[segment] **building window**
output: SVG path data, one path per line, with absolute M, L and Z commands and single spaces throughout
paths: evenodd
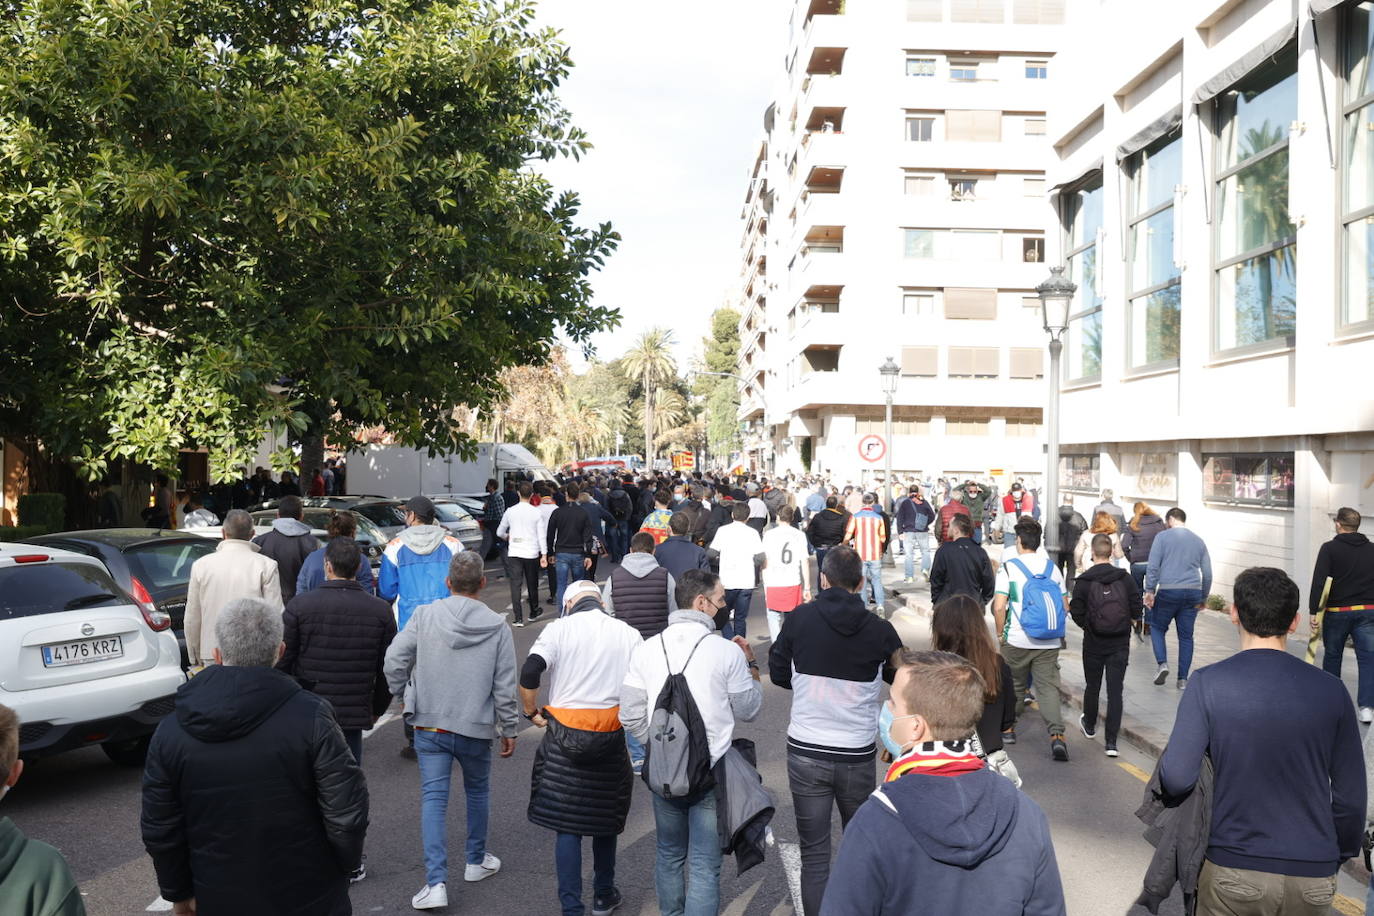
M 1131 178 L 1128 206 L 1128 306 L 1129 366 L 1134 369 L 1178 361 L 1182 281 L 1175 254 L 1175 194 L 1181 179 L 1181 158 L 1183 145 L 1180 133 L 1172 133 L 1131 158 L 1126 167 Z
M 935 77 L 937 60 L 931 57 L 906 56 L 906 75 L 920 77 Z
M 1004 0 L 951 0 L 951 21 L 957 23 L 1001 24 L 1004 20 Z
M 943 0 L 906 0 L 906 15 L 907 21 L 920 22 L 941 22 L 942 16 Z
M 948 110 L 945 114 L 945 139 L 951 141 L 980 142 L 999 142 L 1001 138 L 1001 128 L 1002 112 L 994 110 Z
M 904 290 L 902 296 L 902 314 L 906 317 L 933 317 L 935 313 L 935 296 L 933 291 L 918 291 Z
M 974 179 L 964 179 L 950 179 L 949 184 L 951 201 L 972 201 L 976 199 L 978 181 Z
M 1041 237 L 1028 237 L 1022 238 L 1022 261 L 1029 263 L 1043 263 L 1045 259 L 1045 240 Z
M 975 62 L 950 62 L 949 79 L 953 81 L 976 81 L 978 78 L 978 64 Z
M 1042 117 L 1038 118 L 1026 118 L 1024 121 L 1024 135 L 1029 136 L 1042 136 L 1046 134 L 1046 120 Z
M 1296 289 L 1296 230 L 1288 211 L 1289 181 L 1289 129 L 1297 114 L 1296 52 L 1292 44 L 1270 64 L 1246 77 L 1237 87 L 1220 95 L 1217 104 L 1219 136 L 1216 146 L 1216 350 L 1224 351 L 1289 338 L 1295 331 Z
M 990 419 L 984 418 L 960 419 L 946 418 L 946 435 L 971 436 L 987 436 L 989 433 Z
M 904 193 L 913 196 L 931 196 L 934 191 L 935 176 L 923 175 L 909 175 L 904 176 Z
M 1027 61 L 1025 65 L 1025 79 L 1033 79 L 1044 80 L 1048 78 L 1048 63 L 1045 61 Z
M 1099 237 L 1102 231 L 1103 207 L 1102 179 L 1099 173 L 1092 181 L 1075 192 L 1063 195 L 1067 274 L 1078 286 L 1070 312 L 1069 325 L 1065 341 L 1065 379 L 1070 380 L 1099 379 L 1101 375 L 1103 298 L 1099 288 L 1097 263 Z
M 1374 143 L 1370 140 L 1374 129 L 1374 15 L 1374 2 L 1350 4 L 1347 12 L 1344 94 L 1343 191 L 1342 219 L 1344 271 L 1343 293 L 1339 323 L 1343 328 L 1374 321 Z
M 901 376 L 916 377 L 935 377 L 938 373 L 938 347 L 908 347 L 901 350 Z
M 1064 21 L 1065 0 L 1013 0 L 1013 23 L 1019 25 L 1062 25 Z
M 1041 312 L 1042 304 L 1038 296 L 1021 296 L 1021 303 L 1023 308 L 1037 312 Z
M 1007 437 L 1022 437 L 1035 438 L 1041 435 L 1041 425 L 1038 421 L 1022 419 L 1009 419 L 1005 420 Z
M 1009 377 L 1015 379 L 1039 379 L 1044 377 L 1044 349 L 1038 348 L 1011 348 L 1010 353 L 1010 366 Z
M 934 117 L 907 117 L 906 122 L 906 135 L 908 140 L 918 142 L 932 142 L 935 121 Z
M 1294 483 L 1294 453 L 1231 454 L 1204 455 L 1203 480 L 1203 500 L 1273 507 L 1289 507 L 1293 505 Z
M 950 347 L 948 351 L 948 375 L 952 378 L 962 377 L 971 378 L 997 378 L 1000 373 L 1000 352 L 997 348 Z
M 934 230 L 926 229 L 905 229 L 904 234 L 904 254 L 906 258 L 929 259 L 934 258 Z
M 1060 457 L 1060 489 L 1090 492 L 1095 493 L 1100 490 L 1100 455 L 1071 455 Z
M 1027 197 L 1040 198 L 1044 197 L 1046 188 L 1045 180 L 1042 178 L 1022 178 L 1023 195 Z
M 997 289 L 964 288 L 948 287 L 944 289 L 944 318 L 949 319 L 997 319 Z

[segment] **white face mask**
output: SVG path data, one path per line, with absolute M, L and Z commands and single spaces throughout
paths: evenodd
M 8 792 L 12 786 L 5 785 L 0 787 L 0 800 L 2 800 Z

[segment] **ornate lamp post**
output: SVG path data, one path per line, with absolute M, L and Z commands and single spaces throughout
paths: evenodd
M 1036 288 L 1041 302 L 1043 325 L 1050 338 L 1049 396 L 1046 410 L 1048 478 L 1045 490 L 1046 502 L 1042 512 L 1046 522 L 1045 548 L 1047 552 L 1059 550 L 1059 427 L 1062 338 L 1068 326 L 1068 315 L 1078 286 L 1064 276 L 1064 266 L 1051 267 L 1051 276 Z
M 879 369 L 886 404 L 885 415 L 885 439 L 884 466 L 885 500 L 883 506 L 883 512 L 889 511 L 892 504 L 892 477 L 891 464 L 893 445 L 892 416 L 893 400 L 899 378 L 900 368 L 892 357 L 888 357 Z

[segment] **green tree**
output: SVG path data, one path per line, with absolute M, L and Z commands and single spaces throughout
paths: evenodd
M 664 328 L 652 328 L 642 333 L 634 346 L 622 357 L 621 362 L 625 372 L 640 382 L 643 394 L 643 427 L 645 447 L 644 451 L 646 464 L 651 466 L 658 449 L 653 445 L 655 432 L 654 414 L 657 389 L 676 375 L 676 367 L 670 351 L 673 340 L 671 330 Z
M 714 452 L 727 453 L 739 447 L 738 409 L 739 405 L 739 384 L 736 379 L 702 375 L 697 377 L 696 394 L 705 400 L 706 426 L 706 438 Z M 711 317 L 711 333 L 704 341 L 703 361 L 708 372 L 738 373 L 738 355 L 741 343 L 738 328 L 741 315 L 732 308 L 725 307 L 716 310 Z
M 618 241 L 610 226 L 581 227 L 575 194 L 557 194 L 530 164 L 589 148 L 555 94 L 570 67 L 568 51 L 552 31 L 535 29 L 530 0 L 102 0 L 48 0 L 5 6 L 0 46 L 0 360 L 0 434 L 34 441 L 94 478 L 114 459 L 172 467 L 179 447 L 206 446 L 217 459 L 212 476 L 225 477 L 271 426 L 288 427 L 300 438 L 348 441 L 358 427 L 383 425 L 402 443 L 444 451 L 471 450 L 455 405 L 483 408 L 499 398 L 502 367 L 544 363 L 556 330 L 576 343 L 619 321 L 616 311 L 592 306 L 588 278 Z

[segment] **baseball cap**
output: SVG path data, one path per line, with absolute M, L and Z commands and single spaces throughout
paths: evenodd
M 405 501 L 404 508 L 423 520 L 432 522 L 438 513 L 433 501 L 422 495 L 417 495 Z
M 1023 486 L 1019 482 L 1011 484 L 1010 490 L 1014 492 L 1018 492 L 1023 490 Z
M 739 502 L 743 502 L 748 500 L 748 496 L 744 489 L 734 489 L 730 495 L 732 500 Z
M 601 592 L 594 582 L 589 580 L 581 580 L 569 584 L 565 590 L 563 599 L 565 607 L 570 602 L 574 603 L 585 595 L 594 595 L 600 598 Z

